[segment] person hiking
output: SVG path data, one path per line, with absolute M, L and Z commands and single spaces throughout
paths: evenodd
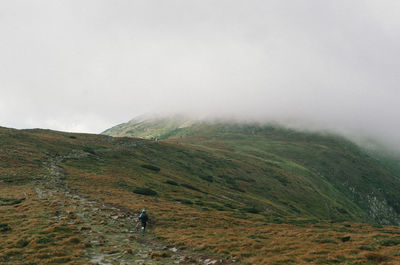
M 141 231 L 143 236 L 144 236 L 145 231 L 147 223 L 149 219 L 148 215 L 147 214 L 145 209 L 144 208 L 141 212 L 141 213 L 138 218 L 138 219 L 141 223 L 142 227 Z

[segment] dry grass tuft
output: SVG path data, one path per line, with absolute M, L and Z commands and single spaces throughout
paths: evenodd
M 64 244 L 79 244 L 81 241 L 81 239 L 75 236 L 68 238 L 64 240 Z
M 152 259 L 156 259 L 156 260 L 161 258 L 165 258 L 171 256 L 171 253 L 167 251 L 163 251 L 159 252 L 153 251 L 150 256 Z
M 69 262 L 72 261 L 72 257 L 64 256 L 66 257 L 56 257 L 49 259 L 48 263 L 53 264 L 53 263 L 58 264 L 64 264 Z
M 370 261 L 381 263 L 382 262 L 390 261 L 392 258 L 388 256 L 377 253 L 370 253 L 366 255 L 366 258 Z

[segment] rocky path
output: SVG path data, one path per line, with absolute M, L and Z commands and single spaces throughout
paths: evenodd
M 40 198 L 48 204 L 56 205 L 59 209 L 56 216 L 51 217 L 54 223 L 61 222 L 65 222 L 76 225 L 85 238 L 85 243 L 86 247 L 84 253 L 89 264 L 204 264 L 208 265 L 215 264 L 221 264 L 222 261 L 214 259 L 191 255 L 183 252 L 172 246 L 167 246 L 154 239 L 151 235 L 147 234 L 143 237 L 135 228 L 137 217 L 136 215 L 132 215 L 116 207 L 90 200 L 81 196 L 68 187 L 63 182 L 65 175 L 62 168 L 58 166 L 61 161 L 70 157 L 82 156 L 86 154 L 72 153 L 68 156 L 64 157 L 54 157 L 45 162 L 44 165 L 48 171 L 44 182 L 38 182 L 36 186 L 36 191 Z

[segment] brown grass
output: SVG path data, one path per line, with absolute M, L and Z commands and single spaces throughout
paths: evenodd
M 201 252 L 212 253 L 248 264 L 308 264 L 312 262 L 316 264 L 364 264 L 373 263 L 400 264 L 399 245 L 380 245 L 381 240 L 399 237 L 400 228 L 391 226 L 377 227 L 365 224 L 351 223 L 322 223 L 298 225 L 290 224 L 289 220 L 281 224 L 273 223 L 264 215 L 240 213 L 234 210 L 229 212 L 190 206 L 160 197 L 152 197 L 135 194 L 118 186 L 116 182 L 128 179 L 138 187 L 146 183 L 137 173 L 127 174 L 115 173 L 112 168 L 106 169 L 99 174 L 63 165 L 68 173 L 67 184 L 81 194 L 91 199 L 118 206 L 131 213 L 138 213 L 142 208 L 146 208 L 152 220 L 148 228 L 148 233 L 164 240 L 168 244 L 184 249 L 193 249 Z M 81 264 L 85 262 L 83 249 L 87 242 L 76 225 L 80 218 L 73 213 L 71 209 L 64 208 L 58 203 L 38 198 L 34 190 L 34 184 L 26 180 L 39 179 L 46 173 L 36 161 L 45 161 L 47 157 L 41 152 L 35 152 L 34 148 L 27 145 L 12 153 L 0 153 L 0 160 L 16 167 L 10 168 L 0 168 L 0 176 L 10 176 L 11 184 L 0 183 L 0 195 L 5 198 L 26 198 L 20 204 L 5 206 L 0 206 L 0 224 L 7 224 L 11 229 L 0 233 L 0 263 L 17 264 L 27 261 L 40 264 L 49 263 L 64 263 Z M 72 143 L 76 141 L 61 135 L 53 136 L 37 133 L 38 139 L 51 143 L 62 141 Z M 184 191 L 193 198 L 199 198 L 200 192 L 187 189 Z M 152 254 L 155 259 L 163 257 L 166 253 L 158 252 Z M 59 213 L 65 214 L 66 220 L 56 222 Z M 351 236 L 350 242 L 342 242 L 341 238 Z M 186 142 L 202 140 L 187 138 Z M 173 175 L 173 172 L 162 172 L 166 175 Z M 69 153 L 61 148 L 57 152 Z M 136 253 L 128 248 L 127 253 Z M 234 212 L 238 217 L 231 217 Z M 74 224 L 67 223 L 74 219 Z M 103 251 L 114 251 L 112 248 Z M 27 244 L 20 240 L 26 240 Z
M 136 212 L 145 207 L 157 225 L 149 225 L 149 231 L 159 237 L 174 245 L 203 252 L 215 253 L 221 256 L 251 264 L 305 264 L 314 263 L 321 264 L 344 263 L 365 264 L 369 262 L 391 262 L 400 264 L 400 257 L 392 255 L 396 250 L 396 246 L 382 246 L 376 243 L 379 236 L 394 237 L 400 235 L 400 228 L 387 226 L 380 228 L 365 224 L 351 223 L 322 223 L 302 225 L 279 224 L 235 218 L 226 215 L 222 212 L 211 211 L 204 211 L 189 206 L 159 198 L 139 195 L 109 186 L 109 179 L 105 176 L 96 177 L 97 186 L 85 184 L 95 176 L 87 179 L 82 179 L 78 182 L 70 181 L 69 184 L 79 189 L 81 193 L 88 197 L 95 199 L 100 195 L 104 202 L 119 206 L 131 212 Z M 373 255 L 367 250 L 363 250 L 363 246 L 374 246 Z M 351 236 L 350 242 L 342 242 L 342 237 Z M 154 258 L 158 257 L 161 253 L 154 253 Z
M 24 261 L 35 262 L 39 264 L 46 263 L 61 263 L 72 262 L 79 263 L 82 259 L 82 253 L 72 244 L 68 245 L 56 239 L 63 238 L 75 238 L 75 240 L 81 240 L 81 236 L 75 227 L 62 224 L 52 224 L 51 218 L 52 214 L 52 207 L 49 203 L 38 198 L 31 185 L 8 186 L 0 183 L 0 191 L 1 197 L 12 198 L 18 198 L 25 197 L 26 199 L 16 207 L 14 206 L 0 206 L 0 223 L 7 223 L 12 230 L 0 233 L 0 263 L 16 264 L 20 264 Z

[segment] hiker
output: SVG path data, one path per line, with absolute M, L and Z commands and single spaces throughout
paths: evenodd
M 144 208 L 141 212 L 141 213 L 138 218 L 138 219 L 141 223 L 142 224 L 142 228 L 141 231 L 143 236 L 144 236 L 145 228 L 146 230 L 146 225 L 149 219 L 148 215 L 147 214 L 145 209 Z

